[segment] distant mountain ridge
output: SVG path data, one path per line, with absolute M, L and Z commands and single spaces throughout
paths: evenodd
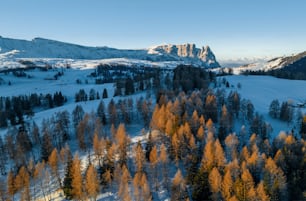
M 257 62 L 252 63 L 243 65 L 238 67 L 229 68 L 225 68 L 215 69 L 223 72 L 231 72 L 235 74 L 258 75 L 269 75 L 281 78 L 300 80 L 306 80 L 306 51 L 290 56 L 277 57 L 266 61 L 262 60 Z
M 106 47 L 90 47 L 41 38 L 35 38 L 31 41 L 25 40 L 15 39 L 0 37 L 0 54 L 10 53 L 10 58 L 52 58 L 75 59 L 100 59 L 123 58 L 145 60 L 157 62 L 160 61 L 177 61 L 188 64 L 192 64 L 209 68 L 219 67 L 219 65 L 214 54 L 208 46 L 200 48 L 196 48 L 195 44 L 171 45 L 164 45 L 143 49 L 136 50 L 132 49 L 128 50 L 124 50 Z
M 286 69 L 286 71 L 290 71 L 290 69 L 301 70 L 303 70 L 303 68 L 306 68 L 305 64 L 306 56 L 306 51 L 290 56 L 277 57 L 272 59 L 258 59 L 258 61 L 253 62 L 246 64 L 245 64 L 238 66 L 237 65 L 232 67 L 234 74 L 239 74 L 247 71 L 248 72 L 266 72 L 284 69 Z M 224 67 L 231 68 L 231 66 L 227 65 L 226 66 L 223 62 Z

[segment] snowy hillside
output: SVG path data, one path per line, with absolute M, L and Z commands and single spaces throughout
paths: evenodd
M 301 53 L 290 56 L 277 57 L 272 59 L 266 59 L 268 58 L 263 59 L 259 59 L 255 61 L 249 60 L 249 63 L 248 60 L 237 60 L 239 61 L 233 60 L 225 61 L 221 62 L 223 67 L 227 67 L 232 68 L 234 74 L 239 74 L 246 71 L 262 71 L 266 72 L 274 70 L 282 69 L 299 62 L 300 61 L 306 57 L 306 52 Z M 243 64 L 244 65 L 239 65 L 239 64 Z
M 31 41 L 6 38 L 0 37 L 0 67 L 14 67 L 20 58 L 49 58 L 74 59 L 79 59 L 96 60 L 105 59 L 124 58 L 134 60 L 144 60 L 150 62 L 176 62 L 208 67 L 220 67 L 211 49 L 207 46 L 200 49 L 193 44 L 175 45 L 168 45 L 152 47 L 147 49 L 129 50 L 124 50 L 106 47 L 88 47 L 40 38 L 36 38 Z
M 291 80 L 275 78 L 270 76 L 244 76 L 227 76 L 225 77 L 231 85 L 232 87 L 228 89 L 228 91 L 237 90 L 241 94 L 242 98 L 248 99 L 252 101 L 256 110 L 259 114 L 264 115 L 265 119 L 271 124 L 273 128 L 273 132 L 272 136 L 274 137 L 278 135 L 280 131 L 288 132 L 295 128 L 294 122 L 287 124 L 278 120 L 272 119 L 269 115 L 269 108 L 270 104 L 273 100 L 277 99 L 281 102 L 287 101 L 293 105 L 296 105 L 302 102 L 306 101 L 306 96 L 305 92 L 306 86 L 306 81 L 296 80 Z M 303 113 L 306 113 L 306 108 L 300 108 Z M 236 88 L 240 84 L 242 88 Z M 295 132 L 299 132 L 298 130 Z

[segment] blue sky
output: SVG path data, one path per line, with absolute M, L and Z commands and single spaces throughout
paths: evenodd
M 194 43 L 198 46 L 209 45 L 219 59 L 225 59 L 245 57 L 279 56 L 306 51 L 306 0 L 253 0 L 171 0 L 79 0 L 1 0 L 0 5 L 0 36 L 6 37 L 31 40 L 36 37 L 40 37 L 91 46 L 108 46 L 118 48 L 143 48 L 155 45 L 169 43 L 173 44 Z

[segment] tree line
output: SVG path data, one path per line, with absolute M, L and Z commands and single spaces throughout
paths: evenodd
M 45 95 L 33 93 L 29 95 L 24 95 L 8 97 L 0 97 L 0 128 L 6 128 L 10 125 L 14 126 L 20 124 L 24 123 L 24 116 L 34 116 L 34 108 L 51 108 L 61 106 L 67 101 L 66 97 L 60 92 L 55 92 L 53 95 L 49 93 Z

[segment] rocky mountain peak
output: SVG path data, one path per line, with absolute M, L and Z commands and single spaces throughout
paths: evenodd
M 218 67 L 220 66 L 218 62 L 216 60 L 215 56 L 211 50 L 209 46 L 204 47 L 200 48 L 197 48 L 195 44 L 185 43 L 187 44 L 177 45 L 168 44 L 166 45 L 161 45 L 153 48 L 153 51 L 151 48 L 150 52 L 154 52 L 158 54 L 168 54 L 174 57 L 179 57 L 183 58 L 187 60 L 194 60 L 193 63 L 199 65 L 203 64 L 207 66 L 208 67 Z
M 178 45 L 162 45 L 146 49 L 132 50 L 124 50 L 106 47 L 90 47 L 41 38 L 35 38 L 31 41 L 16 39 L 4 38 L 0 38 L 0 47 L 1 53 L 6 53 L 14 51 L 13 58 L 53 58 L 76 59 L 100 59 L 119 58 L 123 58 L 143 60 L 147 60 L 156 62 L 173 61 L 181 63 L 194 65 L 211 68 L 220 66 L 211 50 L 208 46 L 200 48 L 197 48 L 195 44 L 189 43 Z

